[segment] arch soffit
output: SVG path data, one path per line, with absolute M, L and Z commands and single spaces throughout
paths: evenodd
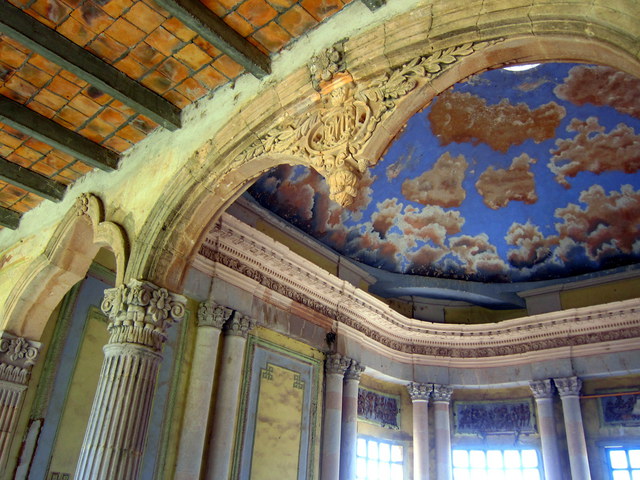
M 91 194 L 82 194 L 65 216 L 55 231 L 42 254 L 35 259 L 22 277 L 16 283 L 8 298 L 3 316 L 5 320 L 5 329 L 15 334 L 34 340 L 39 340 L 52 312 L 72 286 L 84 277 L 99 249 L 104 246 L 113 252 L 116 262 L 116 284 L 122 284 L 129 251 L 129 246 L 126 233 L 122 227 L 105 219 L 104 206 L 99 198 Z
M 551 21 L 546 17 L 536 21 L 527 17 L 526 29 L 520 28 L 523 18 L 502 19 L 505 33 L 513 24 L 512 32 L 496 38 L 475 28 L 471 33 L 463 27 L 442 39 L 427 43 L 430 21 L 423 35 L 404 35 L 394 39 L 392 52 L 385 44 L 389 38 L 409 27 L 416 15 L 406 15 L 394 23 L 393 28 L 383 26 L 346 42 L 347 76 L 340 76 L 323 95 L 313 89 L 306 66 L 283 81 L 294 93 L 287 97 L 271 88 L 259 95 L 199 150 L 189 162 L 192 168 L 184 170 L 173 185 L 181 185 L 155 206 L 133 248 L 127 278 L 145 278 L 179 293 L 186 269 L 210 227 L 224 210 L 264 172 L 277 165 L 286 163 L 312 166 L 326 177 L 336 200 L 344 204 L 356 193 L 359 179 L 368 166 L 375 165 L 390 142 L 410 117 L 430 102 L 436 95 L 472 74 L 511 63 L 546 61 L 586 62 L 608 65 L 640 77 L 638 53 L 623 35 L 625 25 L 598 24 L 597 18 L 575 18 L 576 6 L 571 4 L 564 13 L 571 21 L 563 22 L 562 11 Z M 323 122 L 322 114 L 331 110 L 332 93 L 337 91 L 340 101 L 353 107 L 357 118 L 363 116 L 355 102 L 368 103 L 365 117 L 363 131 L 355 132 L 363 140 L 353 149 L 353 141 L 348 142 L 349 150 L 335 155 L 336 150 L 310 152 L 309 145 L 313 140 L 307 133 Z M 350 67 L 349 59 L 372 50 L 365 37 L 378 38 L 374 43 L 385 47 L 366 62 Z M 543 31 L 544 35 L 531 34 L 537 30 Z M 618 38 L 620 46 L 612 44 Z

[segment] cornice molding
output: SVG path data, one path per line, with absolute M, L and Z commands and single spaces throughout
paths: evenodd
M 581 347 L 584 355 L 611 352 L 611 342 L 618 342 L 620 351 L 637 348 L 637 343 L 629 340 L 640 337 L 640 298 L 596 306 L 535 315 L 496 323 L 474 325 L 442 324 L 407 318 L 369 294 L 325 271 L 291 251 L 285 246 L 225 213 L 204 240 L 194 263 L 195 267 L 213 276 L 221 276 L 247 291 L 256 292 L 259 285 L 307 307 L 337 323 L 342 332 L 357 341 L 375 349 L 381 346 L 399 358 L 415 361 L 416 357 L 446 358 L 449 365 L 457 361 L 466 364 L 473 359 L 503 359 L 513 364 L 513 356 L 534 355 L 553 349 Z

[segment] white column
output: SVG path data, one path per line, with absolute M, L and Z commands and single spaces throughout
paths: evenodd
M 428 404 L 430 395 L 433 389 L 433 384 L 409 383 L 407 387 L 412 403 L 413 431 L 413 480 L 429 480 L 430 473 L 429 468 L 429 437 Z
M 580 403 L 579 395 L 582 383 L 579 377 L 573 377 L 553 379 L 561 398 L 562 403 L 565 427 L 572 480 L 591 480 L 590 471 Z
M 535 381 L 530 382 L 530 387 L 536 402 L 538 425 L 540 435 L 543 461 L 545 476 L 545 480 L 561 480 L 558 445 L 553 408 L 553 386 L 550 379 Z
M 434 404 L 435 418 L 436 465 L 437 480 L 451 480 L 452 476 L 451 455 L 451 439 L 449 406 L 453 390 L 448 386 L 435 384 L 431 396 Z
M 181 319 L 185 314 L 184 297 L 173 294 L 148 282 L 134 281 L 116 288 L 106 290 L 101 308 L 109 318 L 109 342 L 104 348 L 105 357 L 99 381 L 74 478 L 86 480 L 137 479 L 146 439 L 147 430 L 163 345 L 166 340 L 166 331 L 171 324 Z
M 223 325 L 224 338 L 222 348 L 220 378 L 218 384 L 211 435 L 211 440 L 209 444 L 207 465 L 205 478 L 209 480 L 228 480 L 230 473 L 236 431 L 236 423 L 239 405 L 239 394 L 242 378 L 245 350 L 248 333 L 255 325 L 255 321 L 247 316 L 242 315 L 236 311 L 230 319 Z
M 2 473 L 7 461 L 11 443 L 19 416 L 22 403 L 29 379 L 31 369 L 37 358 L 41 344 L 37 342 L 30 341 L 22 337 L 17 337 L 7 332 L 0 332 L 0 477 Z
M 365 368 L 356 361 L 352 359 L 350 365 L 345 374 L 343 390 L 342 413 L 341 443 L 340 460 L 340 480 L 355 480 L 356 474 L 357 421 L 358 392 L 360 377 Z
M 175 480 L 190 480 L 196 478 L 200 478 L 203 467 L 203 461 L 207 437 L 208 415 L 211 410 L 212 398 L 218 352 L 219 339 L 223 325 L 233 315 L 233 310 L 209 301 L 200 303 L 198 314 L 198 325 L 192 362 L 178 452 L 175 475 Z
M 350 364 L 350 360 L 338 354 L 329 354 L 325 362 L 325 386 L 324 409 L 321 473 L 321 480 L 338 480 L 340 469 L 341 429 L 342 411 L 343 379 L 346 371 Z

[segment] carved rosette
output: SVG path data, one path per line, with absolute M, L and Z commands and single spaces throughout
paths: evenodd
M 531 381 L 529 385 L 532 392 L 534 398 L 536 399 L 551 398 L 553 395 L 553 387 L 552 383 L 550 379 L 544 379 L 546 380 Z
M 166 339 L 166 333 L 171 324 L 178 322 L 184 317 L 186 299 L 180 295 L 174 294 L 149 282 L 133 280 L 129 284 L 106 290 L 101 309 L 109 318 L 110 322 L 108 328 L 110 335 L 109 344 L 133 344 L 147 347 L 156 352 L 160 351 Z
M 310 71 L 312 84 L 315 90 L 320 91 L 322 84 L 331 81 L 336 73 L 343 72 L 346 70 L 346 66 L 344 54 L 344 46 L 345 40 L 336 43 L 330 48 L 324 50 L 312 58 L 308 66 Z
M 355 360 L 351 360 L 350 364 L 348 368 L 345 373 L 345 380 L 354 380 L 359 381 L 362 373 L 365 369 L 359 362 Z
M 226 321 L 228 321 L 233 313 L 232 309 L 219 305 L 214 302 L 209 300 L 200 303 L 197 318 L 198 326 L 201 327 L 205 326 L 221 329 Z
M 452 388 L 446 385 L 434 384 L 432 394 L 431 394 L 433 402 L 442 402 L 449 403 L 453 392 Z
M 224 323 L 223 330 L 225 334 L 229 335 L 240 336 L 244 338 L 247 338 L 249 331 L 256 327 L 257 322 L 248 316 L 240 314 L 239 312 L 234 312 L 233 316 Z
M 348 358 L 336 353 L 327 355 L 325 362 L 325 370 L 326 374 L 335 374 L 344 375 L 351 363 L 351 359 Z
M 576 376 L 571 377 L 561 378 L 554 378 L 554 383 L 561 397 L 579 396 L 582 384 L 581 379 Z
M 20 385 L 27 385 L 31 368 L 35 362 L 39 353 L 40 343 L 31 341 L 24 338 L 15 336 L 7 332 L 0 333 L 0 380 Z
M 407 385 L 407 389 L 411 399 L 413 402 L 418 401 L 428 401 L 431 394 L 433 390 L 433 384 L 428 384 L 411 382 Z

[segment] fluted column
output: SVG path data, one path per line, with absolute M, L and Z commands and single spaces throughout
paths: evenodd
M 430 475 L 429 466 L 429 437 L 428 406 L 429 398 L 433 389 L 433 384 L 411 383 L 406 386 L 412 401 L 413 431 L 413 480 L 428 480 Z
M 357 421 L 358 396 L 358 392 L 360 377 L 365 368 L 356 361 L 352 359 L 350 365 L 345 374 L 343 390 L 342 413 L 341 443 L 340 460 L 340 480 L 355 480 L 356 474 Z
M 453 390 L 449 386 L 435 384 L 431 395 L 434 405 L 435 419 L 436 466 L 437 476 L 437 480 L 451 480 L 452 476 L 451 457 L 451 442 L 450 419 L 449 406 Z
M 175 475 L 175 480 L 189 480 L 200 477 L 203 466 L 203 454 L 205 450 L 208 419 L 207 415 L 211 410 L 212 397 L 220 334 L 224 324 L 233 315 L 233 310 L 210 301 L 200 303 L 198 312 L 196 337 L 182 428 L 181 433 Z
M 350 360 L 338 354 L 329 354 L 325 362 L 325 389 L 324 410 L 321 476 L 321 480 L 338 480 L 340 469 L 341 429 L 342 411 L 343 383 L 344 375 L 350 364 Z
M 553 386 L 550 379 L 535 381 L 530 382 L 530 387 L 536 402 L 538 425 L 541 441 L 543 462 L 546 480 L 561 480 L 560 466 L 558 452 L 557 438 L 553 408 Z
M 239 404 L 239 393 L 241 384 L 245 351 L 248 333 L 255 327 L 255 321 L 249 317 L 241 314 L 236 311 L 223 327 L 224 338 L 222 348 L 220 378 L 218 383 L 207 465 L 205 478 L 211 480 L 225 480 L 229 478 Z
M 103 349 L 105 356 L 99 381 L 74 478 L 87 480 L 136 479 L 140 468 L 161 357 L 161 352 L 169 326 L 183 317 L 185 312 L 185 299 L 149 282 L 135 280 L 126 285 L 106 290 L 101 308 L 109 318 L 108 330 L 110 335 L 108 343 Z
M 579 395 L 582 383 L 579 377 L 572 377 L 553 379 L 562 401 L 563 412 L 572 480 L 591 480 L 590 471 L 580 403 L 579 399 Z
M 4 469 L 8 457 L 11 441 L 14 434 L 22 403 L 29 379 L 31 369 L 37 358 L 41 344 L 24 338 L 15 336 L 7 332 L 0 332 L 0 474 Z

